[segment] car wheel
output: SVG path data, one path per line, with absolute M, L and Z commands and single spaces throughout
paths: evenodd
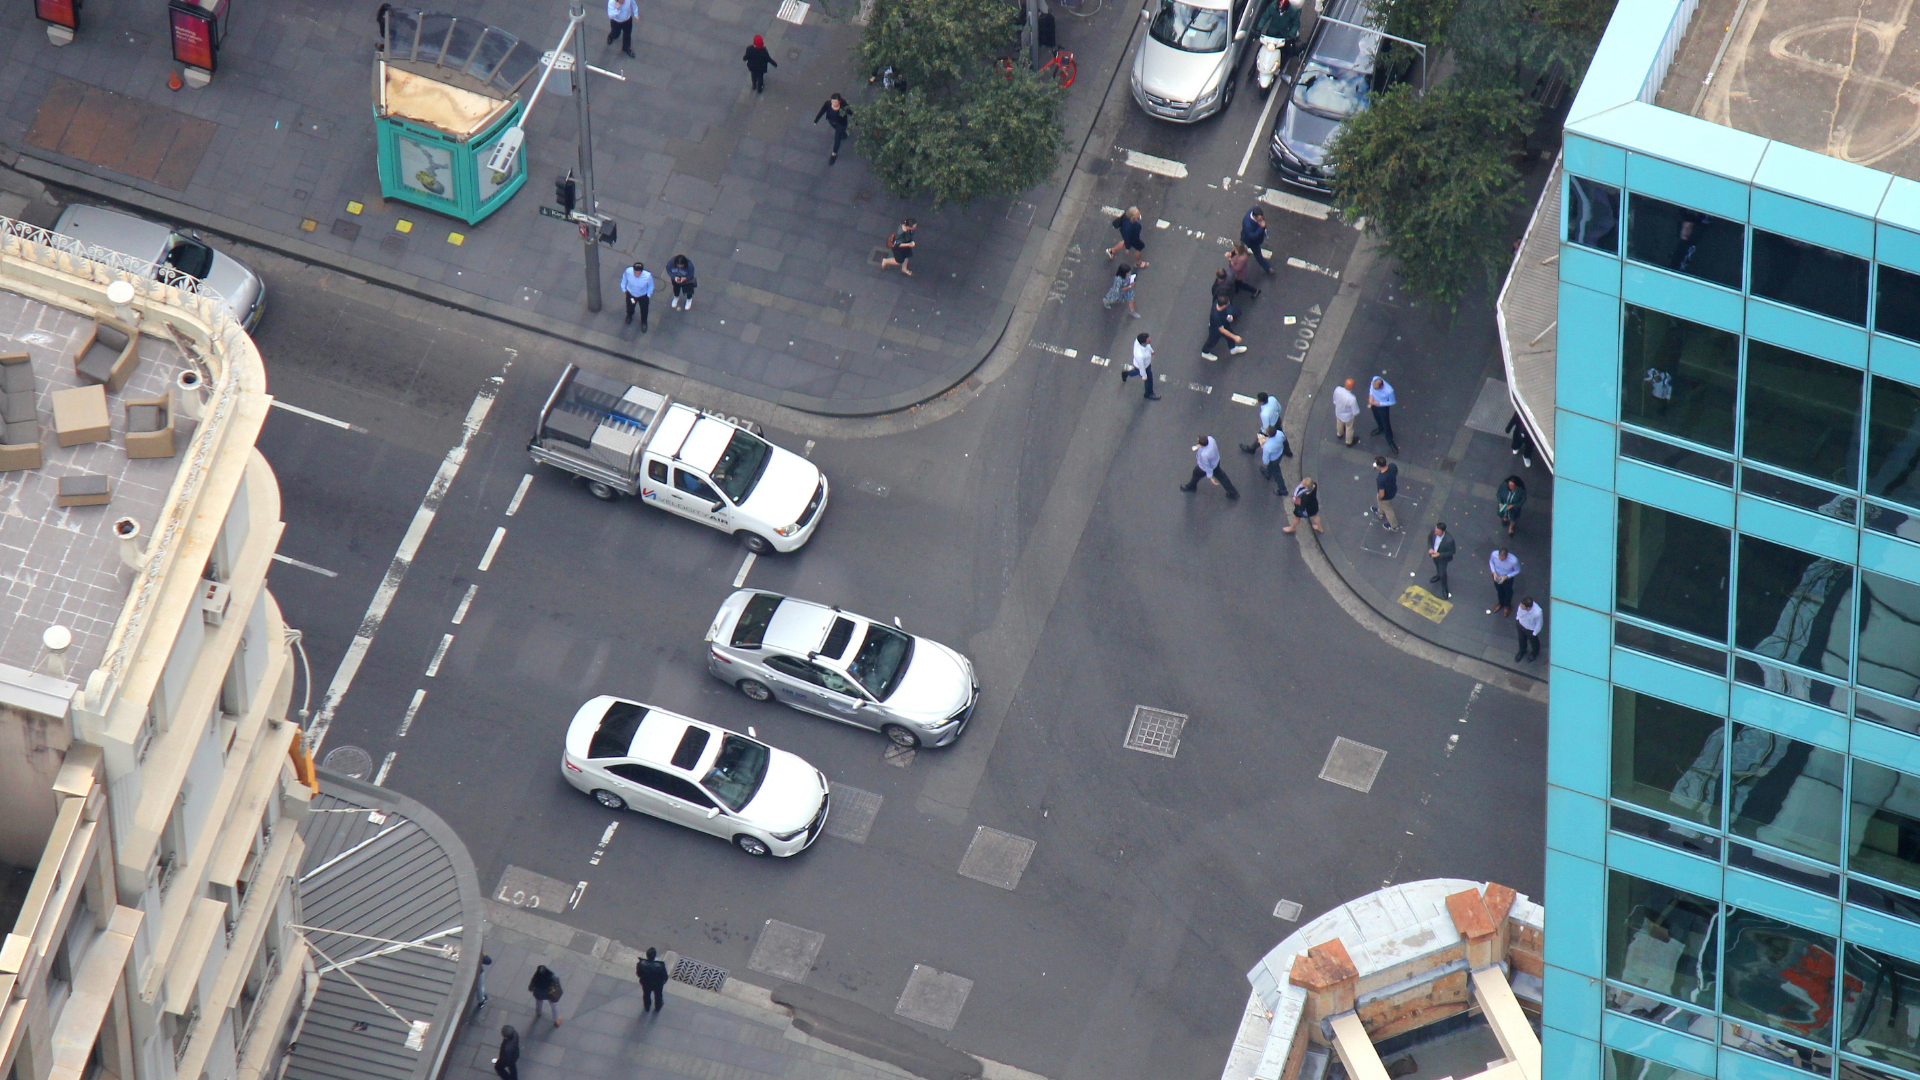
M 882 733 L 893 743 L 898 746 L 911 749 L 919 746 L 920 740 L 915 733 L 899 725 L 888 724 L 883 726 Z
M 759 681 L 751 679 L 743 679 L 735 685 L 748 698 L 757 702 L 764 702 L 770 699 L 772 695 L 769 687 Z
M 733 839 L 734 844 L 747 855 L 758 858 L 770 855 L 771 851 L 767 844 L 755 837 L 745 834 L 738 834 Z
M 597 481 L 589 481 L 587 486 L 593 496 L 604 501 L 614 501 L 618 496 L 618 491 L 608 484 Z
M 773 550 L 773 545 L 769 540 L 759 534 L 748 531 L 742 531 L 736 534 L 744 547 L 750 552 L 756 555 L 767 554 Z
M 620 810 L 625 809 L 627 805 L 621 797 L 604 789 L 595 789 L 591 794 L 602 806 L 612 810 Z
M 1217 115 L 1224 115 L 1232 104 L 1237 88 L 1238 74 L 1229 77 L 1225 89 L 1223 90 L 1221 102 Z

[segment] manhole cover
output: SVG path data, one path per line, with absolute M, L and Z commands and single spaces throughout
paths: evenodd
M 362 748 L 351 746 L 339 746 L 327 752 L 321 762 L 321 769 L 356 780 L 365 780 L 373 771 L 373 761 L 370 754 Z
M 769 919 L 749 959 L 749 968 L 792 983 L 803 983 L 811 970 L 824 941 L 825 934 Z
M 1301 904 L 1297 902 L 1283 899 L 1277 903 L 1273 911 L 1273 916 L 1289 922 L 1298 921 L 1303 909 Z
M 1016 888 L 1035 848 L 1035 841 L 979 825 L 958 870 L 961 875 L 1008 890 Z
M 1171 758 L 1176 756 L 1182 731 L 1189 717 L 1185 715 L 1138 705 L 1134 711 L 1124 745 L 1130 749 Z
M 351 241 L 357 239 L 361 229 L 360 224 L 341 218 L 336 218 L 329 229 L 332 235 Z
M 859 844 L 866 842 L 883 801 L 883 795 L 837 783 L 830 783 L 831 812 L 824 830 L 827 834 Z
M 389 234 L 382 238 L 380 245 L 383 250 L 394 253 L 404 252 L 406 245 L 406 240 L 404 236 L 397 234 Z
M 903 768 L 909 767 L 915 758 L 916 752 L 914 748 L 890 745 L 883 755 L 883 759 L 886 764 L 896 767 Z
M 1384 761 L 1386 751 L 1342 737 L 1337 737 L 1319 775 L 1323 779 L 1364 793 L 1369 792 Z
M 882 261 L 890 256 L 890 251 L 884 247 L 876 247 L 871 249 L 868 258 L 869 265 L 878 266 Z
M 729 973 L 724 969 L 685 957 L 679 957 L 676 962 L 671 974 L 671 979 L 705 990 L 716 992 L 720 991 Z
M 973 985 L 973 980 L 943 972 L 926 965 L 916 964 L 896 1006 L 896 1014 L 945 1030 L 953 1030 Z

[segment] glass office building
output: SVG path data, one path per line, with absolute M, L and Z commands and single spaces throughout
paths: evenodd
M 1553 424 L 1556 474 L 1546 897 L 1545 1074 L 1557 1078 L 1920 1078 L 1920 193 L 1920 37 L 1904 38 L 1907 2 L 1622 0 L 1566 123 L 1558 205 L 1558 342 Z

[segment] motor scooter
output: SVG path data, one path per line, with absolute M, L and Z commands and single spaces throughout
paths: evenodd
M 1255 78 L 1258 95 L 1263 100 L 1269 95 L 1297 41 L 1300 25 L 1298 16 L 1289 0 L 1276 0 L 1275 6 L 1264 15 L 1259 26 L 1259 45 L 1255 58 Z

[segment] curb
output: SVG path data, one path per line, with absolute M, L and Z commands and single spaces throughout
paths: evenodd
M 1548 682 L 1433 642 L 1410 631 L 1387 617 L 1340 574 L 1321 545 L 1320 534 L 1303 527 L 1295 533 L 1304 563 L 1330 596 L 1357 622 L 1397 650 L 1542 703 L 1548 700 Z M 1323 346 L 1320 352 L 1309 354 L 1282 415 L 1285 429 L 1298 432 L 1308 430 L 1308 413 L 1325 382 L 1346 329 L 1359 303 L 1360 282 L 1380 257 L 1384 244 L 1364 234 L 1341 274 L 1342 286 L 1328 307 L 1317 343 Z M 1304 450 L 1291 469 L 1290 481 L 1297 484 L 1305 467 Z

